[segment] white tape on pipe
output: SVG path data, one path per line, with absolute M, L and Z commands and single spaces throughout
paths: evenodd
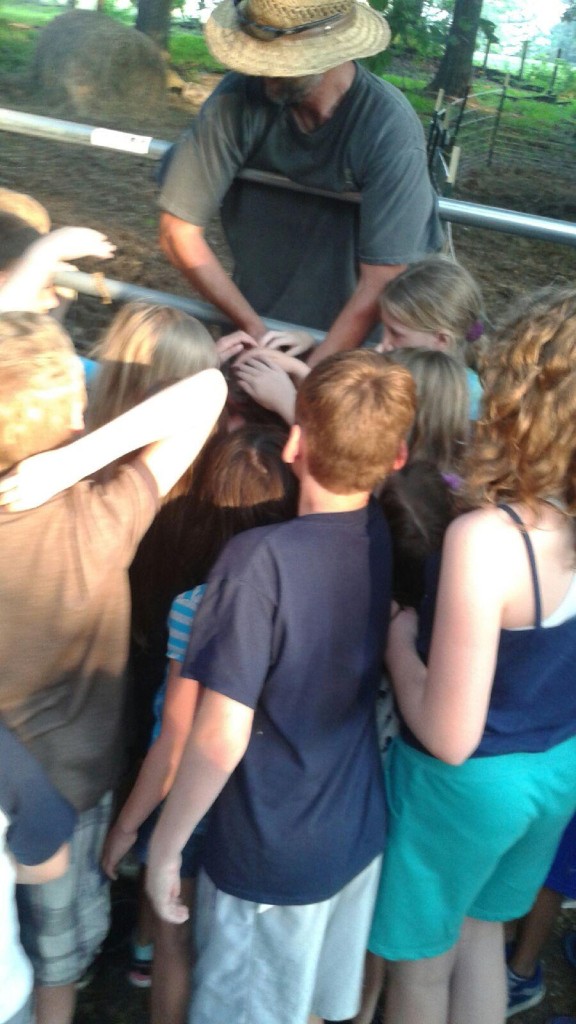
M 90 135 L 90 141 L 92 145 L 143 155 L 147 155 L 153 138 L 102 128 L 95 128 Z

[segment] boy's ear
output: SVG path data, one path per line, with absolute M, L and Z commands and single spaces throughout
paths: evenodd
M 409 451 L 407 441 L 403 438 L 399 443 L 397 454 L 392 466 L 392 471 L 396 471 L 402 469 L 408 460 Z
M 285 444 L 282 454 L 283 461 L 288 464 L 293 465 L 301 453 L 301 449 L 302 433 L 299 425 L 295 424 L 290 429 L 289 436 Z

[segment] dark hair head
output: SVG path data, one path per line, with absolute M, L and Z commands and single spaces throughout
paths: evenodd
M 282 452 L 287 436 L 287 430 L 250 425 L 229 434 L 219 433 L 209 439 L 194 466 L 190 490 L 163 506 L 140 545 L 131 569 L 133 604 L 133 635 L 142 647 L 161 647 L 161 664 L 165 654 L 165 623 L 172 600 L 179 594 L 205 582 L 211 569 L 227 542 L 235 535 L 245 530 L 290 519 L 296 515 L 298 495 L 297 482 L 289 466 L 282 461 Z
M 432 462 L 416 460 L 387 478 L 379 498 L 380 503 L 390 527 L 394 559 L 393 591 L 395 599 L 402 603 L 417 607 L 423 595 L 423 577 L 425 560 L 432 554 L 440 550 L 447 527 L 455 514 L 455 497 L 441 474 Z
M 21 257 L 30 246 L 41 237 L 40 233 L 19 216 L 0 210 L 0 273 L 6 270 Z
M 293 518 L 297 509 L 297 482 L 290 468 L 281 458 L 287 435 L 284 429 L 250 424 L 230 434 L 215 435 L 206 445 L 196 466 L 190 500 L 190 530 L 184 523 L 190 542 L 187 547 L 190 558 L 190 569 L 195 582 L 203 582 L 214 562 L 229 539 L 241 531 Z

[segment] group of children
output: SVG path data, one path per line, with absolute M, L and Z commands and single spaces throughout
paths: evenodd
M 113 248 L 95 231 L 28 229 L 0 215 L 0 606 L 2 613 L 0 711 L 0 820 L 7 849 L 0 864 L 6 911 L 0 970 L 19 979 L 2 988 L 0 1024 L 29 1024 L 31 973 L 18 941 L 11 901 L 15 861 L 27 866 L 17 895 L 21 940 L 33 968 L 37 1024 L 72 1024 L 76 984 L 96 954 L 108 928 L 107 883 L 132 847 L 145 866 L 152 933 L 140 935 L 140 960 L 152 962 L 152 1024 L 371 1022 L 386 973 L 384 1020 L 396 1024 L 503 1024 L 508 998 L 502 922 L 528 915 L 576 805 L 576 694 L 570 676 L 576 652 L 576 591 L 573 520 L 576 509 L 576 291 L 547 289 L 523 303 L 487 342 L 481 295 L 467 271 L 440 256 L 415 264 L 388 284 L 382 297 L 383 349 L 330 356 L 311 371 L 295 354 L 305 343 L 272 335 L 263 349 L 241 331 L 215 342 L 201 324 L 174 310 L 132 303 L 118 313 L 85 369 L 53 315 L 52 275 L 59 265 L 89 254 L 108 258 Z M 522 978 L 519 937 L 508 976 Z

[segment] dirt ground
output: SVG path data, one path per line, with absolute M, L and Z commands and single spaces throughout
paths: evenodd
M 84 224 L 104 231 L 117 246 L 116 258 L 105 270 L 109 276 L 152 288 L 189 295 L 184 283 L 157 248 L 156 186 L 153 177 L 154 163 L 148 159 L 1 132 L 0 185 L 29 192 L 48 207 L 55 225 Z M 545 284 L 574 282 L 576 267 L 575 249 L 502 234 L 455 226 L 453 233 L 456 253 L 482 283 L 488 312 L 493 321 L 503 314 L 516 294 Z M 113 935 L 93 983 L 81 994 L 77 1022 L 83 1024 L 142 1024 L 147 1018 L 147 995 L 130 988 L 125 979 L 128 956 L 128 936 L 134 916 L 134 890 L 127 882 L 115 887 L 116 919 Z M 543 175 L 522 167 L 499 167 L 497 171 L 480 166 L 460 181 L 454 198 L 570 220 L 575 218 L 573 178 L 568 169 L 564 177 Z M 565 963 L 560 952 L 560 935 L 568 927 L 576 927 L 576 910 L 563 913 L 543 958 L 549 992 L 542 1006 L 513 1018 L 520 1024 L 544 1024 L 551 1013 L 576 1013 L 576 972 Z M 127 124 L 122 114 L 98 124 L 169 140 L 176 139 L 193 115 L 193 108 L 176 99 L 162 112 L 150 112 Z M 81 348 L 95 340 L 113 311 L 98 300 L 81 297 L 70 314 L 69 325 Z M 47 109 L 39 98 L 31 98 L 16 82 L 0 79 L 0 105 L 30 112 L 73 120 L 70 111 Z M 220 254 L 224 253 L 221 237 L 216 226 L 212 238 Z M 83 265 L 82 269 L 102 269 Z

